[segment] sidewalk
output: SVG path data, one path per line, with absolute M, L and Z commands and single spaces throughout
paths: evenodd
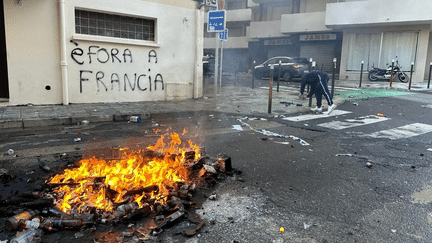
M 276 92 L 276 86 L 273 90 L 271 113 L 268 113 L 269 95 L 269 90 L 265 88 L 238 87 L 233 84 L 218 87 L 218 96 L 214 96 L 214 84 L 208 82 L 204 87 L 204 98 L 176 101 L 136 102 L 124 103 L 105 103 L 60 105 L 39 105 L 17 106 L 7 106 L 7 103 L 0 103 L 0 129 L 11 128 L 23 128 L 27 127 L 77 124 L 86 119 L 89 123 L 105 122 L 128 121 L 131 116 L 141 116 L 143 120 L 162 113 L 182 112 L 204 110 L 254 116 L 274 116 L 282 114 L 298 113 L 309 111 L 309 100 L 297 98 L 298 89 L 285 83 L 281 84 L 279 92 Z M 367 89 L 390 89 L 388 82 L 375 82 L 363 81 L 362 88 Z M 335 94 L 338 88 L 349 89 L 358 89 L 359 82 L 335 80 Z M 427 83 L 417 83 L 411 85 L 411 91 L 427 91 Z M 393 89 L 408 91 L 408 84 L 393 82 Z M 339 105 L 345 101 L 342 97 L 334 96 L 334 102 Z M 328 103 L 323 100 L 324 111 Z

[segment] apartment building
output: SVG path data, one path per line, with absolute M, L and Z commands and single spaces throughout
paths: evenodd
M 85 103 L 153 101 L 196 98 L 202 97 L 202 70 L 204 11 L 199 9 L 196 2 L 187 0 L 57 0 L 1 0 L 0 5 L 0 97 L 2 102 L 8 105 Z
M 250 21 L 246 18 L 242 21 L 232 21 L 230 15 L 235 15 L 233 11 L 227 10 L 227 26 L 230 31 L 230 25 L 243 25 L 243 38 L 229 44 L 230 38 L 224 48 L 224 53 L 232 51 L 244 55 L 240 60 L 248 65 L 241 64 L 243 71 L 252 67 L 252 62 L 261 63 L 271 57 L 278 56 L 298 56 L 315 60 L 317 68 L 327 71 L 331 71 L 333 67 L 333 60 L 336 59 L 337 72 L 341 79 L 352 80 L 359 79 L 361 65 L 364 61 L 364 71 L 376 67 L 384 68 L 394 60 L 399 62 L 404 71 L 409 71 L 413 62 L 414 66 L 413 82 L 422 82 L 428 75 L 432 55 L 429 47 L 432 43 L 430 35 L 432 19 L 432 7 L 427 0 L 289 0 L 239 0 L 242 11 L 251 10 Z M 215 48 L 215 40 L 206 33 L 205 44 L 205 51 L 210 52 Z M 397 11 L 393 11 L 389 6 L 394 6 Z M 233 0 L 226 0 L 228 3 Z

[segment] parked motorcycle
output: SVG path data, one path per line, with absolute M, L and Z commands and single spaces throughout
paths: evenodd
M 387 64 L 388 65 L 389 65 L 387 69 L 373 68 L 369 71 L 368 75 L 368 79 L 371 81 L 384 80 L 390 80 L 392 67 L 391 65 Z M 403 83 L 407 83 L 409 80 L 409 78 L 407 74 L 400 69 L 402 68 L 399 64 L 397 59 L 393 68 L 393 77 L 397 76 L 399 80 Z

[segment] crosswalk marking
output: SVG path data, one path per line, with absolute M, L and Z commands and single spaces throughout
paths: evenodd
M 432 125 L 425 124 L 419 123 L 414 123 L 412 124 L 411 124 L 395 128 L 372 133 L 370 134 L 361 135 L 362 137 L 383 138 L 387 138 L 393 140 L 411 137 L 421 135 L 427 133 L 432 132 Z
M 304 121 L 316 119 L 342 115 L 350 113 L 352 113 L 352 112 L 340 110 L 334 110 L 330 115 L 322 114 L 318 114 L 302 115 L 293 117 L 289 117 L 283 118 L 283 120 L 294 121 Z
M 389 120 L 389 118 L 376 116 L 374 115 L 368 115 L 370 116 L 365 116 L 359 117 L 355 119 L 347 119 L 344 121 L 334 121 L 320 124 L 316 125 L 319 126 L 330 129 L 340 130 L 348 128 L 371 124 L 387 120 Z

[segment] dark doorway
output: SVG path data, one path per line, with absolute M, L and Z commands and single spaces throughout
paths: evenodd
M 3 0 L 0 0 L 0 98 L 9 98 L 9 94 L 7 65 L 6 44 L 5 28 L 4 7 Z

